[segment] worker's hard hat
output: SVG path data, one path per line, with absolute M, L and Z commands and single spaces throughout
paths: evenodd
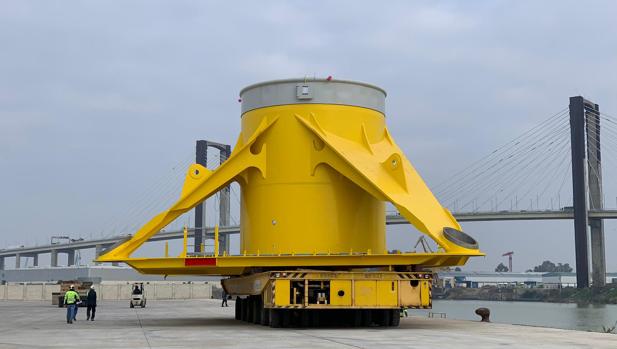
M 74 289 L 75 286 L 74 285 L 70 285 L 70 289 Z
M 90 285 L 92 286 L 89 288 L 94 289 L 94 285 Z

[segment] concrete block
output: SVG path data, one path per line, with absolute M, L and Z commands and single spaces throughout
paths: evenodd
M 23 300 L 24 298 L 24 285 L 7 285 L 7 300 Z
M 130 298 L 132 293 L 132 285 L 130 284 L 121 284 L 123 285 L 119 285 L 119 290 L 118 299 L 121 300 L 127 300 L 127 302 Z
M 190 289 L 192 285 L 190 284 L 173 284 L 174 288 L 174 294 L 173 298 L 176 299 L 189 299 L 190 297 Z
M 118 293 L 119 285 L 113 284 L 109 285 L 105 284 L 103 284 L 99 287 L 100 289 L 100 296 L 102 300 L 117 300 L 118 298 Z
M 173 295 L 172 290 L 172 285 L 170 284 L 155 284 L 155 290 L 154 294 L 153 299 L 172 299 Z
M 43 300 L 43 285 L 41 284 L 34 284 L 30 285 L 24 285 L 25 289 L 25 296 L 24 300 L 31 301 L 39 300 Z
M 150 284 L 144 284 L 145 294 L 146 292 L 147 298 L 155 299 L 154 298 L 155 292 L 155 288 L 154 284 L 148 283 Z
M 43 285 L 44 290 L 43 293 L 43 300 L 50 301 L 52 300 L 52 293 L 56 292 L 60 292 L 60 285 L 54 284 L 47 284 Z
M 212 286 L 208 284 L 197 283 L 195 284 L 191 284 L 192 289 L 191 298 L 198 299 L 208 299 L 212 297 Z

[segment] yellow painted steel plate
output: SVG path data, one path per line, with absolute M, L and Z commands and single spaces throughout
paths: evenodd
M 439 253 L 408 253 L 404 254 L 370 255 L 307 255 L 245 256 L 199 257 L 130 258 L 117 261 L 126 263 L 140 272 L 146 274 L 183 275 L 242 275 L 247 269 L 256 267 L 265 268 L 332 267 L 372 267 L 418 265 L 425 267 L 438 267 L 463 265 L 472 256 L 484 256 L 482 253 L 473 254 Z

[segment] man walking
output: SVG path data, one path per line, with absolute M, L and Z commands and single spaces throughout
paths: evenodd
M 226 307 L 228 306 L 227 302 L 228 298 L 228 296 L 224 288 L 222 288 L 222 302 L 221 307 Z
M 64 299 L 64 303 L 67 307 L 67 323 L 72 324 L 74 319 L 76 315 L 75 308 L 76 310 L 77 303 L 80 299 L 79 295 L 74 289 L 74 285 L 71 285 L 69 290 L 65 294 Z
M 92 285 L 87 295 L 87 320 L 95 321 L 94 320 L 96 311 L 96 307 L 97 295 L 93 285 Z

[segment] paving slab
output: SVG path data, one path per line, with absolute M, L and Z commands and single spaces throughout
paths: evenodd
M 403 318 L 399 328 L 337 328 L 277 329 L 245 323 L 234 319 L 233 302 L 229 301 L 230 307 L 222 309 L 218 300 L 190 300 L 156 301 L 148 300 L 148 307 L 130 309 L 127 302 L 109 301 L 98 304 L 96 321 L 85 321 L 86 313 L 84 308 L 80 308 L 77 322 L 71 325 L 66 323 L 64 309 L 51 306 L 48 302 L 0 301 L 0 348 L 86 348 L 90 349 L 107 348 L 321 348 L 492 348 L 498 347 L 523 348 L 617 348 L 617 335 L 536 327 L 419 317 Z

